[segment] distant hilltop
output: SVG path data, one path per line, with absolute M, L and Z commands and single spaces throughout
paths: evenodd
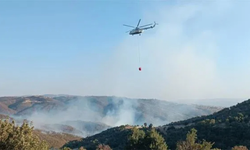
M 117 125 L 115 119 L 119 119 L 119 115 L 123 115 L 123 113 L 128 113 L 128 117 L 132 117 L 128 123 L 139 124 L 146 122 L 156 122 L 157 119 L 157 125 L 169 123 L 173 121 L 177 121 L 197 116 L 210 114 L 218 111 L 222 109 L 222 107 L 218 107 L 199 105 L 189 104 L 182 104 L 159 100 L 153 99 L 135 99 L 119 97 L 111 96 L 78 96 L 61 94 L 59 95 L 47 94 L 45 95 L 38 95 L 14 97 L 0 97 L 0 113 L 5 114 L 19 116 L 29 116 L 35 113 L 47 113 L 52 112 L 54 113 L 62 111 L 66 112 L 70 111 L 69 115 L 76 115 L 72 109 L 74 107 L 78 111 L 82 111 L 83 113 L 94 112 L 100 118 L 104 118 L 105 116 L 109 116 L 113 117 L 113 121 L 115 125 Z M 121 123 L 126 123 L 126 120 L 120 120 Z M 80 107 L 88 107 L 84 110 Z

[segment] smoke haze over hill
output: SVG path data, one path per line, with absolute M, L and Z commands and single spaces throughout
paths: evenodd
M 136 99 L 117 97 L 95 96 L 86 97 L 76 96 L 28 96 L 26 97 L 0 97 L 0 104 L 1 104 L 12 109 L 11 117 L 18 119 L 27 119 L 33 122 L 35 128 L 46 130 L 69 133 L 83 136 L 92 135 L 111 127 L 127 124 L 134 125 L 141 125 L 145 123 L 157 125 L 161 125 L 175 121 L 183 120 L 188 118 L 210 114 L 221 109 L 222 108 L 194 105 L 181 104 L 151 99 Z M 9 113 L 9 110 L 4 113 Z

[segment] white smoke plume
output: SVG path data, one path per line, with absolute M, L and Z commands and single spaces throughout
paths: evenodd
M 244 15 L 243 12 L 235 12 L 239 9 L 247 9 L 241 5 L 249 5 L 249 3 L 230 1 L 188 1 L 190 2 L 179 1 L 179 4 L 164 7 L 155 11 L 147 11 L 141 22 L 147 22 L 155 20 L 160 24 L 156 28 L 146 31 L 139 37 L 133 36 L 129 36 L 122 41 L 114 50 L 112 57 L 108 58 L 100 75 L 101 77 L 94 82 L 96 87 L 98 83 L 102 83 L 95 93 L 106 95 L 114 95 L 141 98 L 155 98 L 188 103 L 196 103 L 204 99 L 229 98 L 239 98 L 244 99 L 248 97 L 250 89 L 248 85 L 250 81 L 247 77 L 250 72 L 248 68 L 242 69 L 237 75 L 230 68 L 234 65 L 235 61 L 228 61 L 228 65 L 221 66 L 223 61 L 230 56 L 225 48 L 225 44 L 235 44 L 229 42 L 225 43 L 226 37 L 226 32 L 230 32 L 237 29 L 231 25 L 231 20 L 224 19 L 233 16 L 232 20 L 244 22 L 236 17 L 238 15 Z M 248 52 L 242 50 L 238 53 L 244 53 L 248 54 Z M 142 72 L 138 72 L 138 67 L 142 67 Z M 249 60 L 245 59 L 244 62 L 249 64 Z M 140 50 L 140 64 L 139 61 L 139 52 Z M 209 105 L 213 105 L 213 100 Z M 223 28 L 225 32 L 221 32 Z
M 182 120 L 197 116 L 206 115 L 215 111 L 211 110 L 205 108 L 201 109 L 192 105 L 186 105 L 151 99 L 134 99 L 114 97 L 89 97 L 65 98 L 60 96 L 49 101 L 45 101 L 41 103 L 34 104 L 31 108 L 27 108 L 21 111 L 18 115 L 22 115 L 19 118 L 13 117 L 19 120 L 22 119 L 26 119 L 33 122 L 35 128 L 48 131 L 61 132 L 65 132 L 85 137 L 102 131 L 112 127 L 129 124 L 130 125 L 142 125 L 143 123 L 152 124 L 155 126 L 164 125 L 174 121 Z

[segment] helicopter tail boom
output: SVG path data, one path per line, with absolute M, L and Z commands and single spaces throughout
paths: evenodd
M 141 28 L 141 30 L 145 30 L 153 28 L 157 25 L 158 25 L 155 21 L 154 24 L 151 26 L 143 28 Z

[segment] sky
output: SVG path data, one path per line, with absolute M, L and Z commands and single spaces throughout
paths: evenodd
M 0 96 L 9 96 L 53 94 L 90 95 L 99 95 L 118 96 L 134 98 L 152 98 L 180 102 L 189 102 L 193 103 L 200 102 L 205 99 L 238 99 L 242 101 L 249 98 L 250 84 L 250 58 L 250 22 L 248 18 L 250 1 L 244 0 L 235 1 L 231 0 L 223 0 L 219 1 L 213 0 L 204 1 L 192 0 L 137 0 L 65 0 L 61 1 L 53 0 L 32 0 L 13 1 L 1 0 L 0 6 Z M 142 25 L 155 22 L 159 24 L 154 28 L 146 31 L 140 36 L 132 36 L 125 32 L 131 29 L 121 24 L 127 24 L 135 26 L 140 18 Z M 137 70 L 141 67 L 142 71 Z

